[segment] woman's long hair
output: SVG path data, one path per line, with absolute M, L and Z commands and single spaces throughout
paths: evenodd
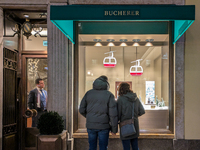
M 122 82 L 119 86 L 118 90 L 119 94 L 118 92 L 119 96 L 129 93 L 127 92 L 134 92 L 130 89 L 130 85 L 128 83 L 124 82 Z

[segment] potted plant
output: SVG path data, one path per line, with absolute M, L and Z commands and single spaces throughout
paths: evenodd
M 38 150 L 62 150 L 66 149 L 66 132 L 64 129 L 64 121 L 60 115 L 57 112 L 49 111 L 43 114 L 42 114 L 38 120 L 38 123 L 37 128 L 39 129 L 40 133 L 40 134 L 38 137 Z

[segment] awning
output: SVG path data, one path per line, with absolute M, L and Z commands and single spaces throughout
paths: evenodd
M 71 41 L 71 42 L 75 44 L 75 21 L 173 21 L 173 27 L 174 25 L 173 34 L 173 43 L 175 43 L 189 27 L 193 23 L 195 19 L 195 5 L 179 5 L 181 6 L 173 5 L 72 5 L 56 6 L 52 5 L 50 9 L 50 19 Z

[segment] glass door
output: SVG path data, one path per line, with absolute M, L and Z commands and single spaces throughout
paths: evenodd
M 47 72 L 48 68 L 47 63 L 47 55 L 23 55 L 22 60 L 23 58 L 23 70 L 22 68 L 23 75 L 22 80 L 23 84 L 22 88 L 23 92 L 24 104 L 25 108 L 24 109 L 24 113 L 28 108 L 28 98 L 29 92 L 35 88 L 36 88 L 35 80 L 38 78 L 40 78 L 44 80 L 45 85 L 44 90 L 48 91 L 47 90 Z M 32 127 L 32 118 L 27 118 L 25 123 L 25 127 L 29 127 L 28 128 Z

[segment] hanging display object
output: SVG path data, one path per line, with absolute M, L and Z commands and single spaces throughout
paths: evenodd
M 103 54 L 109 54 L 109 56 L 104 58 L 103 62 L 104 66 L 104 67 L 109 68 L 114 68 L 116 66 L 117 62 L 116 58 L 114 57 L 113 56 L 113 52 L 114 52 L 116 51 L 111 51 Z
M 143 73 L 143 69 L 141 65 L 140 67 L 140 61 L 143 59 L 139 59 L 135 61 L 130 62 L 132 63 L 136 62 L 136 65 L 130 67 L 130 74 L 133 76 L 141 76 Z

